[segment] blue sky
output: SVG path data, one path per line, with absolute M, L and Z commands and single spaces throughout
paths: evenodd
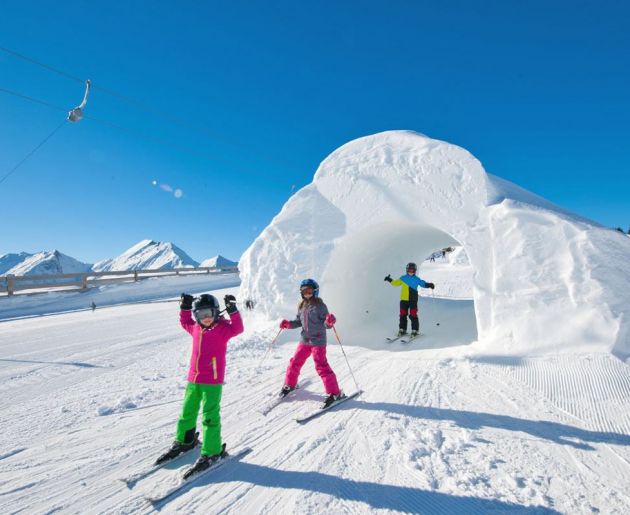
M 87 263 L 117 255 L 143 238 L 174 242 L 198 261 L 219 253 L 236 260 L 296 189 L 308 184 L 321 159 L 349 140 L 383 130 L 409 129 L 465 147 L 479 159 L 487 170 L 605 226 L 630 226 L 630 94 L 630 3 L 619 1 L 476 1 L 212 2 L 102 2 L 1 0 L 0 45 L 76 77 L 92 79 L 94 86 L 85 113 L 92 118 L 66 125 L 0 185 L 0 253 L 57 249 Z M 62 122 L 65 112 L 0 91 L 0 178 L 9 171 Z M 70 110 L 82 100 L 81 83 L 0 51 L 0 88 Z M 158 187 L 161 183 L 184 192 L 180 199 Z

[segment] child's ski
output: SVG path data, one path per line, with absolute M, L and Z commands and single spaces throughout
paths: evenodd
M 182 491 L 188 486 L 217 469 L 226 463 L 232 461 L 237 460 L 252 452 L 252 448 L 247 447 L 221 458 L 212 464 L 206 469 L 185 479 L 181 478 L 177 484 L 156 494 L 148 494 L 144 495 L 144 498 L 151 503 L 158 503 L 164 501 Z
M 330 404 L 328 407 L 322 407 L 310 414 L 296 419 L 296 422 L 301 423 L 305 423 L 325 413 L 340 404 L 359 395 L 361 392 L 360 390 L 349 395 L 346 395 Z
M 265 405 L 262 409 L 259 410 L 260 413 L 265 416 L 270 412 L 276 407 L 281 404 L 286 400 L 294 397 L 296 393 L 298 388 L 296 388 L 283 397 L 278 396 Z
M 387 343 L 391 343 L 396 341 L 406 336 L 406 334 L 404 335 L 400 335 L 393 337 L 386 337 L 386 339 Z
M 401 343 L 406 344 L 407 344 L 418 338 L 422 336 L 421 332 L 420 334 L 419 332 L 417 335 L 409 337 L 409 338 L 401 340 Z
M 119 480 L 125 483 L 129 489 L 134 487 L 136 483 L 160 469 L 171 463 L 175 462 L 179 460 L 184 456 L 185 456 L 198 447 L 196 446 L 186 451 L 182 452 L 181 454 L 174 458 L 166 461 L 158 465 L 154 464 L 140 471 L 129 476 L 123 478 L 119 478 Z

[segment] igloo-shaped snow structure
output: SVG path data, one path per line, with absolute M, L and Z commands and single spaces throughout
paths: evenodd
M 320 164 L 312 183 L 295 193 L 239 260 L 242 296 L 257 300 L 257 308 L 271 318 L 289 317 L 295 313 L 299 280 L 311 276 L 320 282 L 323 298 L 341 321 L 364 330 L 392 329 L 397 303 L 395 292 L 389 291 L 382 278 L 388 273 L 398 277 L 408 261 L 420 262 L 434 250 L 455 243 L 463 245 L 474 270 L 473 291 L 478 337 L 472 348 L 486 353 L 532 355 L 566 351 L 613 352 L 625 357 L 630 353 L 628 310 L 630 298 L 630 280 L 627 269 L 630 256 L 630 239 L 569 213 L 511 183 L 486 173 L 479 161 L 463 148 L 409 131 L 389 131 L 351 141 L 335 151 Z

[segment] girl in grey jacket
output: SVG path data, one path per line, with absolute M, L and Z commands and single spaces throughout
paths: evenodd
M 340 398 L 341 394 L 336 377 L 326 358 L 326 329 L 332 328 L 336 321 L 334 315 L 328 312 L 327 307 L 319 296 L 319 286 L 314 279 L 306 279 L 301 282 L 300 291 L 302 299 L 298 306 L 298 311 L 295 320 L 281 320 L 280 329 L 290 329 L 301 327 L 301 340 L 294 355 L 291 359 L 285 375 L 285 383 L 280 393 L 281 398 L 285 396 L 296 388 L 300 371 L 308 357 L 312 355 L 316 370 L 322 380 L 328 396 L 323 406 L 326 406 Z

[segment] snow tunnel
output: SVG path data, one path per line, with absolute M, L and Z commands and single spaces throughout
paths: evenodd
M 442 323 L 439 330 L 428 330 L 430 325 L 440 323 L 440 303 L 421 302 L 421 324 L 433 335 L 442 334 L 436 346 L 475 343 L 476 350 L 496 354 L 529 354 L 561 351 L 563 342 L 583 341 L 591 349 L 630 354 L 627 307 L 630 279 L 615 262 L 601 258 L 599 250 L 605 245 L 617 245 L 616 253 L 630 257 L 630 241 L 610 240 L 610 231 L 562 210 L 542 198 L 485 172 L 480 162 L 465 149 L 409 131 L 390 131 L 353 140 L 336 150 L 321 163 L 311 183 L 294 194 L 240 258 L 241 298 L 251 297 L 257 300 L 257 309 L 272 320 L 291 317 L 297 308 L 299 281 L 310 276 L 320 282 L 322 298 L 338 316 L 340 331 L 357 336 L 352 342 L 368 339 L 379 341 L 395 330 L 399 296 L 382 279 L 390 272 L 394 278 L 403 274 L 406 262 L 415 261 L 419 266 L 418 276 L 436 283 L 435 297 L 439 297 L 439 283 L 423 276 L 423 260 L 437 249 L 454 244 L 463 246 L 472 268 L 472 300 L 461 308 L 452 326 L 469 326 L 468 330 L 449 333 Z M 605 287 L 610 280 L 618 282 L 614 289 Z

